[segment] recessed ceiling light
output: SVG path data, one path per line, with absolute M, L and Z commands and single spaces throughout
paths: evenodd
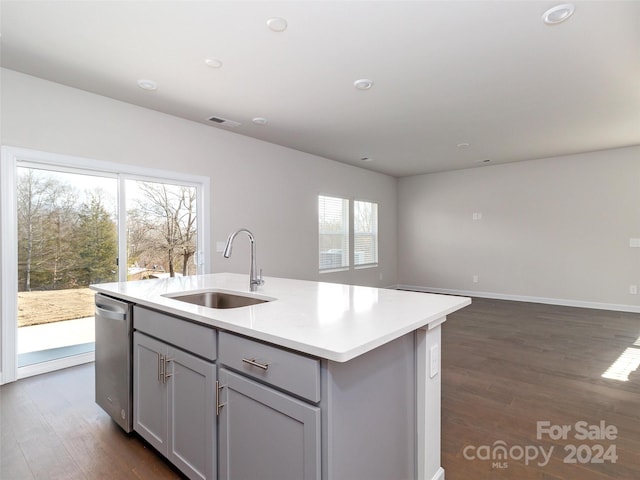
M 212 68 L 219 68 L 224 64 L 219 59 L 211 58 L 205 58 L 204 63 L 208 66 Z
M 457 147 L 461 149 L 465 149 L 469 147 L 471 145 L 468 143 L 465 142 L 457 144 Z
M 575 10 L 575 6 L 569 3 L 555 6 L 549 9 L 543 14 L 542 18 L 545 23 L 551 25 L 562 23 L 572 16 Z
M 366 90 L 370 89 L 373 85 L 373 81 L 369 79 L 359 79 L 354 82 L 354 85 L 356 89 L 361 90 Z
M 266 118 L 260 117 L 256 117 L 252 119 L 253 123 L 254 123 L 258 125 L 266 125 L 268 121 L 267 120 Z
M 272 17 L 267 20 L 267 25 L 269 29 L 275 32 L 282 32 L 286 30 L 288 25 L 286 20 L 284 18 L 278 17 Z
M 156 91 L 158 87 L 157 83 L 151 80 L 145 79 L 140 79 L 137 81 L 137 85 L 142 89 L 150 91 Z

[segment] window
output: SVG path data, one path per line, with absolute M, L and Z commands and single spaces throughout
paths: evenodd
M 320 270 L 349 268 L 349 201 L 346 199 L 324 196 L 319 196 L 319 266 Z
M 319 195 L 319 271 L 344 270 L 352 266 L 356 268 L 361 267 L 376 266 L 378 262 L 378 207 L 376 203 L 356 200 L 351 201 L 345 198 L 334 197 Z
M 378 260 L 377 221 L 378 221 L 377 208 L 377 204 L 375 203 L 360 201 L 354 201 L 354 266 L 360 266 L 377 264 Z

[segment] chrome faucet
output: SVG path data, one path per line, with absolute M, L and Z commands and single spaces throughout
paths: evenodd
M 239 233 L 244 232 L 249 237 L 251 250 L 250 251 L 250 291 L 253 292 L 257 291 L 259 285 L 263 285 L 264 281 L 262 277 L 262 268 L 258 277 L 256 274 L 256 265 L 255 242 L 253 234 L 247 229 L 242 228 L 229 235 L 226 244 L 223 255 L 226 258 L 230 258 L 232 251 L 232 245 L 235 238 Z

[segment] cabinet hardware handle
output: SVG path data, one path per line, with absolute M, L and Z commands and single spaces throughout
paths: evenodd
M 226 405 L 226 403 L 220 403 L 220 390 L 224 388 L 227 385 L 220 385 L 220 381 L 216 381 L 216 416 L 219 416 L 220 412 L 220 409 Z
M 171 362 L 176 359 L 170 358 L 165 356 L 163 360 L 164 365 L 163 372 L 163 384 L 166 384 L 168 378 L 172 376 L 174 375 L 172 373 L 168 373 L 167 363 Z
M 158 382 L 162 382 L 163 370 L 163 362 L 164 358 L 162 354 L 158 353 L 157 354 L 158 361 L 157 372 L 157 378 Z
M 250 365 L 254 366 L 266 371 L 268 369 L 269 365 L 270 364 L 264 364 L 257 362 L 255 358 L 248 359 L 246 358 L 242 358 L 242 362 L 246 363 Z

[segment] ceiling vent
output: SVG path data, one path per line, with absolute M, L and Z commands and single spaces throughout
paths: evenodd
M 219 117 L 213 116 L 208 119 L 212 123 L 220 125 L 233 128 L 242 125 L 238 122 L 226 119 Z

